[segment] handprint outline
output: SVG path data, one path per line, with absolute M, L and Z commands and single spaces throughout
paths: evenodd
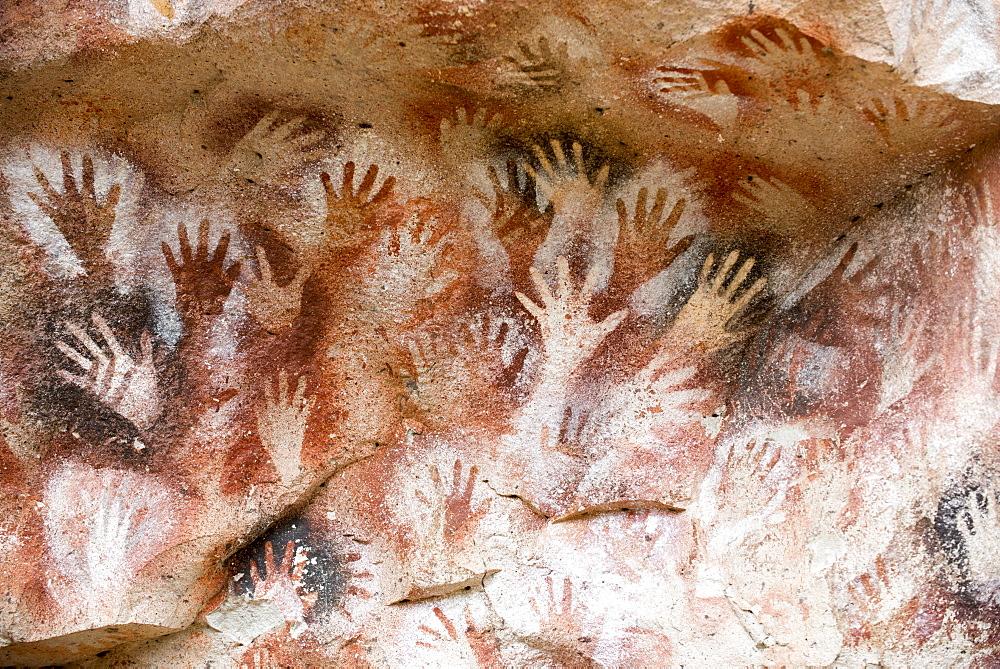
M 606 162 L 599 168 L 592 180 L 586 168 L 582 144 L 576 140 L 571 143 L 573 158 L 572 167 L 568 160 L 561 141 L 552 138 L 550 144 L 555 160 L 555 165 L 538 144 L 531 149 L 542 170 L 541 175 L 529 161 L 522 162 L 523 169 L 534 179 L 536 186 L 553 206 L 557 215 L 592 215 L 599 210 L 604 194 L 604 188 L 610 172 L 610 165 Z
M 101 348 L 81 325 L 76 323 L 66 323 L 67 329 L 94 358 L 89 358 L 65 342 L 57 339 L 56 347 L 69 359 L 78 365 L 86 374 L 76 374 L 64 369 L 57 370 L 56 374 L 66 382 L 92 393 L 104 404 L 140 429 L 147 429 L 155 422 L 160 410 L 159 392 L 156 368 L 154 362 L 152 336 L 147 330 L 142 333 L 140 345 L 141 355 L 138 361 L 125 350 L 103 317 L 95 310 L 91 316 L 92 322 L 108 347 L 108 352 Z
M 301 453 L 310 414 L 315 404 L 315 398 L 306 398 L 307 379 L 305 375 L 299 377 L 293 392 L 290 388 L 288 371 L 280 370 L 275 384 L 268 382 L 264 384 L 263 395 L 264 405 L 257 408 L 257 420 L 258 432 L 262 443 L 269 454 L 284 486 L 295 481 L 302 473 Z
M 259 274 L 251 279 L 244 289 L 244 293 L 247 300 L 247 309 L 259 324 L 270 332 L 277 333 L 289 327 L 299 315 L 301 309 L 302 289 L 312 270 L 310 266 L 302 266 L 298 268 L 292 280 L 281 287 L 274 280 L 267 254 L 263 247 L 257 245 L 256 252 Z
M 762 276 L 740 294 L 756 261 L 752 257 L 744 261 L 730 279 L 729 274 L 739 260 L 739 250 L 733 250 L 728 254 L 719 267 L 715 269 L 715 257 L 713 253 L 708 254 L 699 276 L 697 288 L 681 309 L 671 328 L 669 335 L 672 339 L 679 339 L 709 351 L 717 350 L 733 344 L 744 337 L 745 333 L 738 331 L 730 331 L 727 326 L 740 316 L 765 287 L 767 279 Z
M 656 69 L 664 75 L 653 79 L 653 84 L 660 84 L 659 93 L 663 98 L 693 110 L 708 117 L 722 130 L 728 130 L 734 126 L 739 114 L 739 104 L 737 96 L 732 93 L 724 77 L 718 72 L 666 66 L 660 66 Z M 712 81 L 707 78 L 706 74 L 711 75 Z
M 249 567 L 253 588 L 252 599 L 270 599 L 280 611 L 290 625 L 293 637 L 297 637 L 306 627 L 305 614 L 318 599 L 317 593 L 300 594 L 299 590 L 303 588 L 303 577 L 307 562 L 304 549 L 300 550 L 294 540 L 289 540 L 285 546 L 280 565 L 275 563 L 274 549 L 271 541 L 266 541 L 264 545 L 263 577 L 255 559 L 250 558 Z
M 320 159 L 326 152 L 317 145 L 326 137 L 326 132 L 321 130 L 301 132 L 308 122 L 305 117 L 295 117 L 279 123 L 280 112 L 272 111 L 261 118 L 236 144 L 230 152 L 228 163 L 225 168 L 228 175 L 240 180 L 269 185 L 275 184 L 285 175 L 297 170 L 303 165 Z
M 536 267 L 531 267 L 531 276 L 541 302 L 537 304 L 521 292 L 515 292 L 515 296 L 537 323 L 541 333 L 546 365 L 554 372 L 569 376 L 585 361 L 590 358 L 606 337 L 622 323 L 629 313 L 628 309 L 622 309 L 611 314 L 598 323 L 589 316 L 589 307 L 595 292 L 599 268 L 591 267 L 581 287 L 577 290 L 572 285 L 568 260 L 560 255 L 557 259 L 557 278 L 555 291 L 551 290 L 540 271 Z
M 507 56 L 507 60 L 512 63 L 524 77 L 523 83 L 542 90 L 556 90 L 565 85 L 571 63 L 566 42 L 557 42 L 554 51 L 547 37 L 542 36 L 537 39 L 537 52 L 524 42 L 518 42 L 519 56 Z

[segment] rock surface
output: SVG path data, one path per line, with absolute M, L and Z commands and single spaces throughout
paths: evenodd
M 0 345 L 0 664 L 116 666 L 417 666 L 928 665 L 991 666 L 1000 660 L 1000 385 L 1000 229 L 992 198 L 1000 186 L 1000 6 L 968 0 L 720 3 L 450 1 L 379 3 L 240 0 L 14 0 L 0 8 Z

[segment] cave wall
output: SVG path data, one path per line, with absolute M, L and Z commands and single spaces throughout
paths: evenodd
M 239 0 L 14 0 L 0 7 L 0 543 L 0 663 L 12 665 L 163 666 L 353 666 L 994 665 L 1000 658 L 1000 456 L 993 436 L 1000 417 L 1000 234 L 992 196 L 1000 185 L 998 7 L 988 2 L 527 2 L 500 0 L 387 3 Z

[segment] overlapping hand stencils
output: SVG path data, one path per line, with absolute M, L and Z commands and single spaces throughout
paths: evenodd
M 940 485 L 919 452 L 950 468 L 975 448 L 936 436 L 908 450 L 892 427 L 923 415 L 985 438 L 997 420 L 995 313 L 974 301 L 993 290 L 989 255 L 947 263 L 992 236 L 992 194 L 979 185 L 957 196 L 970 207 L 956 214 L 939 183 L 940 218 L 967 216 L 974 226 L 947 249 L 919 249 L 926 269 L 871 240 L 873 211 L 908 218 L 907 203 L 931 172 L 960 154 L 986 137 L 985 112 L 903 84 L 886 66 L 854 60 L 783 20 L 754 14 L 665 48 L 669 29 L 634 48 L 635 35 L 609 34 L 593 8 L 462 6 L 430 0 L 382 17 L 417 16 L 398 40 L 375 39 L 380 55 L 360 43 L 389 25 L 376 20 L 358 33 L 323 23 L 257 33 L 265 47 L 293 48 L 295 66 L 266 92 L 233 77 L 174 87 L 171 104 L 150 107 L 157 120 L 98 119 L 89 145 L 3 170 L 25 191 L 1 200 L 5 290 L 0 325 L 21 327 L 1 368 L 4 442 L 41 424 L 36 440 L 9 449 L 34 472 L 57 481 L 41 497 L 47 542 L 69 536 L 44 562 L 41 591 L 72 593 L 88 580 L 124 620 L 148 589 L 147 610 L 196 610 L 217 585 L 208 569 L 261 535 L 227 605 L 265 612 L 277 623 L 240 651 L 247 664 L 281 663 L 297 649 L 387 660 L 505 664 L 608 664 L 656 647 L 660 663 L 688 664 L 700 630 L 750 650 L 731 663 L 830 664 L 824 649 L 796 655 L 784 634 L 799 615 L 825 643 L 843 631 L 851 644 L 917 620 L 912 590 L 897 585 L 892 553 L 874 545 L 872 562 L 838 570 L 846 540 L 912 519 L 877 509 L 907 478 Z M 955 562 L 932 587 L 990 606 L 996 491 L 983 484 L 957 495 L 946 548 L 924 559 Z M 626 508 L 660 512 L 670 537 L 624 531 L 604 553 L 587 550 L 599 517 L 619 522 Z M 315 542 L 297 543 L 266 528 L 316 491 Z M 973 285 L 966 300 L 943 288 L 938 299 L 974 303 L 951 322 L 918 293 L 947 285 L 947 276 Z M 149 175 L 141 188 L 107 175 L 108 146 Z M 663 606 L 622 604 L 595 611 L 593 602 L 652 588 Z M 520 630 L 492 580 L 501 574 L 533 623 Z M 326 575 L 314 568 L 325 545 L 353 546 Z M 324 15 L 319 6 L 275 13 L 275 28 Z M 615 24 L 640 26 L 654 18 L 643 8 L 615 8 Z M 649 566 L 647 544 L 676 545 L 674 562 Z M 59 604 L 92 627 L 116 624 L 68 601 Z M 315 603 L 309 578 L 326 578 L 335 604 Z M 862 268 L 877 252 L 883 255 L 882 291 Z M 104 497 L 71 490 L 73 480 L 109 483 Z M 194 612 L 154 621 L 151 630 L 188 626 Z M 153 125 L 170 155 L 140 137 Z M 257 13 L 235 12 L 233 38 Z M 518 583 L 525 565 L 538 572 L 533 587 Z M 926 514 L 927 499 L 906 499 L 914 515 Z M 891 538 L 919 546 L 909 525 Z M 210 26 L 197 47 L 210 49 L 218 29 Z M 925 233 L 911 216 L 901 238 Z M 37 384 L 21 383 L 24 369 L 39 370 Z M 829 602 L 857 605 L 842 616 Z M 121 482 L 141 493 L 131 504 Z

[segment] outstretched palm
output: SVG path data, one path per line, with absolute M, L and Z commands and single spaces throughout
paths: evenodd
M 371 164 L 356 191 L 354 186 L 355 162 L 347 162 L 344 167 L 341 190 L 338 194 L 329 174 L 325 172 L 320 175 L 326 193 L 327 211 L 326 223 L 333 237 L 335 246 L 350 246 L 359 242 L 361 236 L 370 225 L 372 218 L 379 208 L 391 199 L 396 177 L 388 177 L 376 193 L 371 195 L 379 172 L 379 166 Z
M 240 262 L 233 263 L 228 270 L 224 270 L 224 263 L 230 240 L 230 231 L 224 231 L 214 252 L 209 253 L 209 221 L 200 223 L 197 246 L 193 249 L 189 241 L 186 223 L 178 224 L 181 263 L 176 259 L 170 245 L 162 241 L 162 250 L 175 283 L 178 308 L 187 327 L 204 324 L 206 320 L 222 313 L 224 304 L 230 293 L 241 266 Z
M 35 177 L 44 192 L 44 197 L 31 192 L 27 195 L 54 223 L 89 272 L 95 271 L 103 265 L 103 251 L 110 237 L 120 194 L 120 187 L 117 183 L 109 189 L 102 201 L 98 199 L 95 187 L 95 176 L 92 158 L 84 154 L 83 161 L 82 187 L 77 184 L 69 152 L 64 151 L 61 155 L 63 179 L 63 193 L 58 192 L 39 168 L 34 168 Z

